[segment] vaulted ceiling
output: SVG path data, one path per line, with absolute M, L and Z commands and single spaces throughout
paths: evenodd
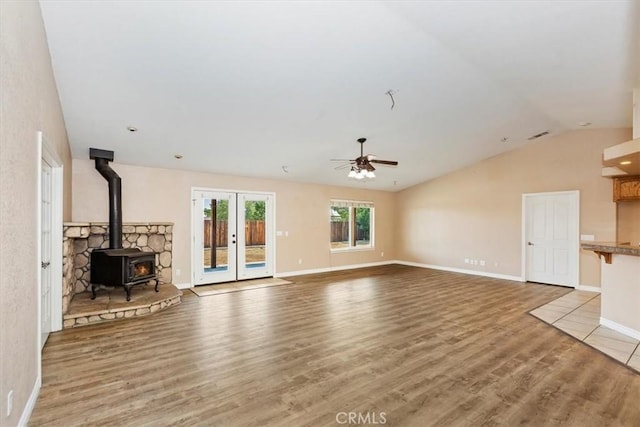
M 74 2 L 48 0 L 41 3 L 57 84 L 74 158 L 88 158 L 88 147 L 114 150 L 117 162 L 139 165 L 283 179 L 396 191 L 531 142 L 527 138 L 546 131 L 554 135 L 588 122 L 594 127 L 631 127 L 631 90 L 639 84 L 639 1 L 503 1 L 345 2 L 99 1 Z M 359 137 L 366 137 L 365 152 L 400 162 L 398 168 L 379 166 L 375 180 L 352 181 L 329 159 L 357 157 Z

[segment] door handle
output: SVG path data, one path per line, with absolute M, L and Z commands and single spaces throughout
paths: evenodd
M 534 243 L 530 242 L 526 243 L 530 246 L 534 246 Z
M 41 268 L 45 269 L 49 267 L 50 263 L 51 262 L 41 262 Z

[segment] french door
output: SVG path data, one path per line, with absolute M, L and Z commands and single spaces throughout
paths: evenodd
M 201 285 L 273 276 L 274 247 L 273 230 L 273 195 L 269 194 L 200 190 L 194 189 L 192 193 L 193 208 L 192 226 L 193 232 L 193 275 L 194 285 Z

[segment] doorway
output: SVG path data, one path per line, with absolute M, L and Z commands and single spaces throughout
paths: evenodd
M 202 285 L 274 276 L 273 264 L 275 247 L 274 231 L 274 195 L 270 193 L 257 193 L 192 189 L 192 213 L 193 247 L 192 268 L 194 285 Z
M 579 272 L 578 266 L 579 246 L 579 191 L 574 191 L 561 192 L 523 194 L 523 275 L 526 281 L 573 287 L 577 287 Z

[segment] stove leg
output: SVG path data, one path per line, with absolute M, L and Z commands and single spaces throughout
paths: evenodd
M 158 285 L 159 285 L 159 281 L 157 279 L 156 281 L 155 288 L 155 292 L 159 292 Z
M 92 296 L 91 298 L 93 301 L 96 297 L 96 286 L 97 285 L 93 284 L 91 286 Z
M 126 300 L 129 301 L 130 301 L 131 297 L 130 296 L 131 292 L 131 288 L 129 286 L 125 286 L 126 296 Z

